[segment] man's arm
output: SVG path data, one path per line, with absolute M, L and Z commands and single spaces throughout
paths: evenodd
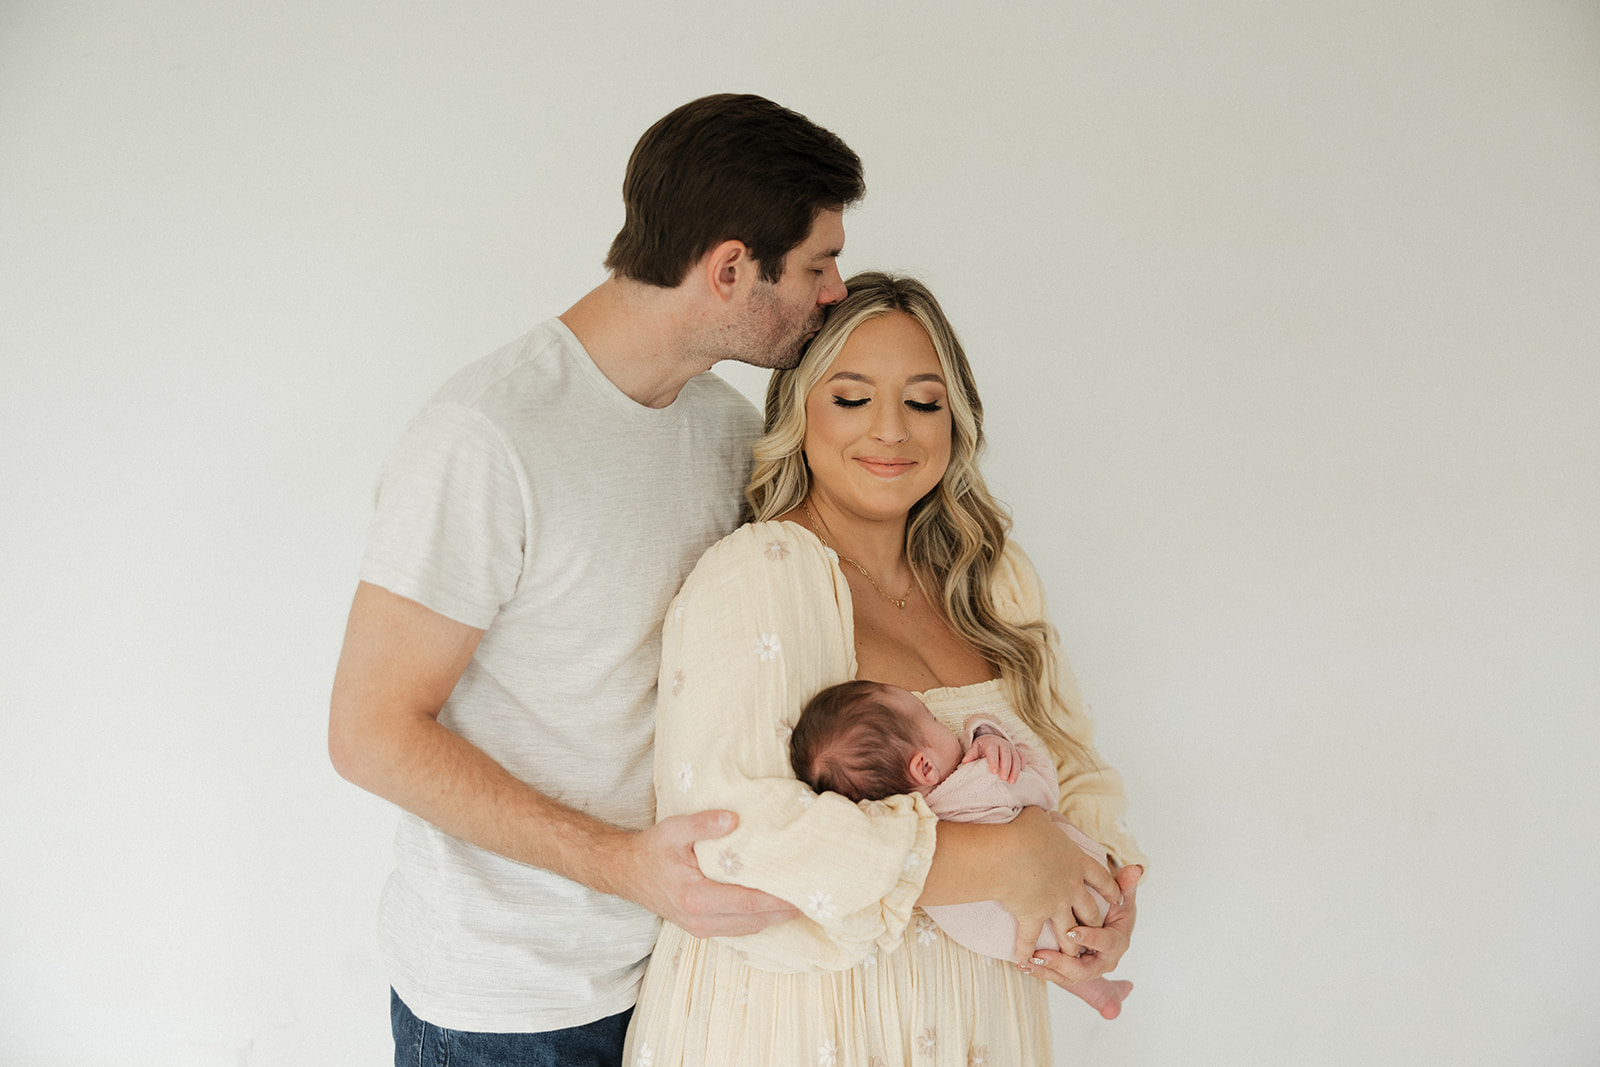
M 514 777 L 485 753 L 438 722 L 439 712 L 469 663 L 484 633 L 380 587 L 363 581 L 355 594 L 333 687 L 329 735 L 330 756 L 338 774 L 462 840 L 637 903 L 700 937 L 746 934 L 799 914 L 787 903 L 758 891 L 712 882 L 701 874 L 692 849 L 696 840 L 723 836 L 736 824 L 732 812 L 707 812 L 668 819 L 641 833 L 603 823 L 555 801 Z

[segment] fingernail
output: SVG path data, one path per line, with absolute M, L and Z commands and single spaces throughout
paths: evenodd
M 1069 930 L 1066 935 L 1070 939 L 1076 941 L 1081 940 L 1081 935 L 1075 930 Z
M 1030 961 L 1033 965 L 1037 965 L 1041 966 L 1044 965 L 1045 961 L 1043 958 L 1037 957 L 1033 957 Z
M 727 830 L 731 828 L 733 820 L 733 815 L 729 812 L 721 812 L 717 818 L 717 827 L 723 830 Z

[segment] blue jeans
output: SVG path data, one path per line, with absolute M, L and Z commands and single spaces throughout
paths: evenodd
M 585 1025 L 541 1033 L 484 1033 L 444 1029 L 419 1020 L 391 989 L 391 1020 L 395 1046 L 395 1067 L 620 1067 L 624 1040 L 632 1009 Z

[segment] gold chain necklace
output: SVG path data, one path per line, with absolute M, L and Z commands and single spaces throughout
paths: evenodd
M 813 528 L 824 547 L 829 548 L 842 560 L 854 566 L 868 581 L 879 595 L 899 609 L 903 610 L 915 586 L 915 577 L 902 595 L 897 598 L 885 592 L 866 569 L 858 562 L 832 548 L 822 533 L 823 525 L 810 508 L 807 500 L 802 500 L 801 506 L 811 521 Z

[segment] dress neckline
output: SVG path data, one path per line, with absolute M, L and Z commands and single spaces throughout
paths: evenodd
M 837 552 L 825 544 L 815 532 L 793 520 L 775 519 L 767 521 L 780 525 L 791 526 L 813 541 L 831 563 L 837 577 L 835 588 L 844 609 L 845 635 L 849 653 L 852 681 L 858 678 L 859 666 L 855 658 L 853 600 L 848 581 L 839 565 Z M 1000 686 L 1004 679 L 998 677 L 960 686 L 938 686 L 912 693 L 925 700 L 931 693 L 947 699 L 980 695 L 988 696 L 987 689 Z

